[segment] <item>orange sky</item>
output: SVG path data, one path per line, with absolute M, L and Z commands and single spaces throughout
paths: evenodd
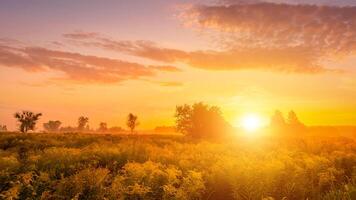
M 2 93 L 0 100 L 0 124 L 6 124 L 11 130 L 17 127 L 12 113 L 25 109 L 44 113 L 40 124 L 48 120 L 61 120 L 64 126 L 74 126 L 80 115 L 89 116 L 91 128 L 97 128 L 100 121 L 107 122 L 109 126 L 124 126 L 127 113 L 132 112 L 138 115 L 141 129 L 174 124 L 174 110 L 176 105 L 201 101 L 220 106 L 227 120 L 233 124 L 244 114 L 257 113 L 266 119 L 276 108 L 286 113 L 293 108 L 302 121 L 309 125 L 356 125 L 356 40 L 356 5 L 349 1 L 271 1 L 223 1 L 219 2 L 178 0 L 171 1 L 157 0 L 149 4 L 145 1 L 76 1 L 46 2 L 34 0 L 22 1 L 2 1 L 0 8 L 0 87 Z

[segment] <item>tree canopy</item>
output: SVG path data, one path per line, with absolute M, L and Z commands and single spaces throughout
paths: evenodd
M 195 138 L 217 138 L 225 136 L 229 131 L 231 127 L 225 120 L 222 116 L 221 112 L 219 108 L 215 106 L 210 106 L 200 102 L 201 103 L 196 103 L 192 105 L 187 105 L 187 104 L 176 107 L 176 111 L 175 115 L 176 121 L 176 127 L 177 131 L 185 135 Z
M 131 113 L 130 112 L 127 118 L 127 123 L 126 123 L 131 132 L 132 134 L 134 130 L 139 124 L 138 119 L 138 117 L 137 116 Z
M 25 133 L 30 130 L 34 130 L 35 128 L 35 126 L 40 117 L 41 115 L 42 117 L 42 113 L 34 113 L 30 111 L 21 111 L 23 112 L 19 112 L 15 113 L 14 117 L 17 119 L 20 124 L 19 126 L 20 126 L 19 128 L 21 132 Z
M 79 131 L 83 131 L 86 127 L 88 127 L 89 118 L 84 116 L 80 116 L 78 119 L 78 129 Z
M 44 129 L 49 132 L 55 132 L 59 131 L 59 129 L 62 123 L 58 120 L 54 121 L 51 120 L 49 121 L 48 122 L 43 124 Z

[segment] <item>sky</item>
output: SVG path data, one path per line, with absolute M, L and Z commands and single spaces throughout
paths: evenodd
M 64 126 L 75 126 L 79 115 L 88 116 L 91 128 L 97 128 L 100 122 L 107 122 L 109 126 L 125 126 L 126 115 L 131 112 L 138 115 L 141 129 L 151 129 L 157 126 L 174 126 L 174 112 L 177 105 L 203 102 L 220 107 L 226 120 L 234 125 L 244 114 L 255 113 L 267 119 L 277 109 L 286 114 L 292 109 L 306 125 L 356 125 L 356 3 L 352 0 L 218 0 L 119 0 L 63 0 L 59 1 L 29 0 L 1 0 L 0 5 L 0 98 L 0 122 L 13 131 L 17 125 L 13 115 L 16 111 L 27 110 L 43 113 L 40 124 L 50 120 L 61 120 Z

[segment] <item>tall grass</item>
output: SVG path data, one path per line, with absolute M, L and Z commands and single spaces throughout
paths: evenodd
M 290 200 L 313 199 L 343 199 L 347 200 L 356 199 L 356 143 L 354 138 L 336 137 L 268 137 L 248 139 L 239 138 L 235 140 L 214 142 L 210 141 L 195 141 L 177 136 L 136 136 L 69 134 L 28 134 L 0 133 L 0 199 L 215 199 L 236 199 L 240 200 L 269 199 L 286 199 Z

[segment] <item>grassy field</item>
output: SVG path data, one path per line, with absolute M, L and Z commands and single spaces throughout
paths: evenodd
M 211 199 L 215 200 L 222 199 L 255 200 L 253 199 L 300 200 L 304 199 L 347 200 L 356 199 L 356 139 L 351 137 L 332 136 L 274 137 L 268 136 L 252 138 L 238 138 L 227 141 L 212 142 L 191 140 L 180 136 L 134 136 L 114 135 L 33 133 L 29 134 L 11 133 L 0 133 L 0 199 Z

